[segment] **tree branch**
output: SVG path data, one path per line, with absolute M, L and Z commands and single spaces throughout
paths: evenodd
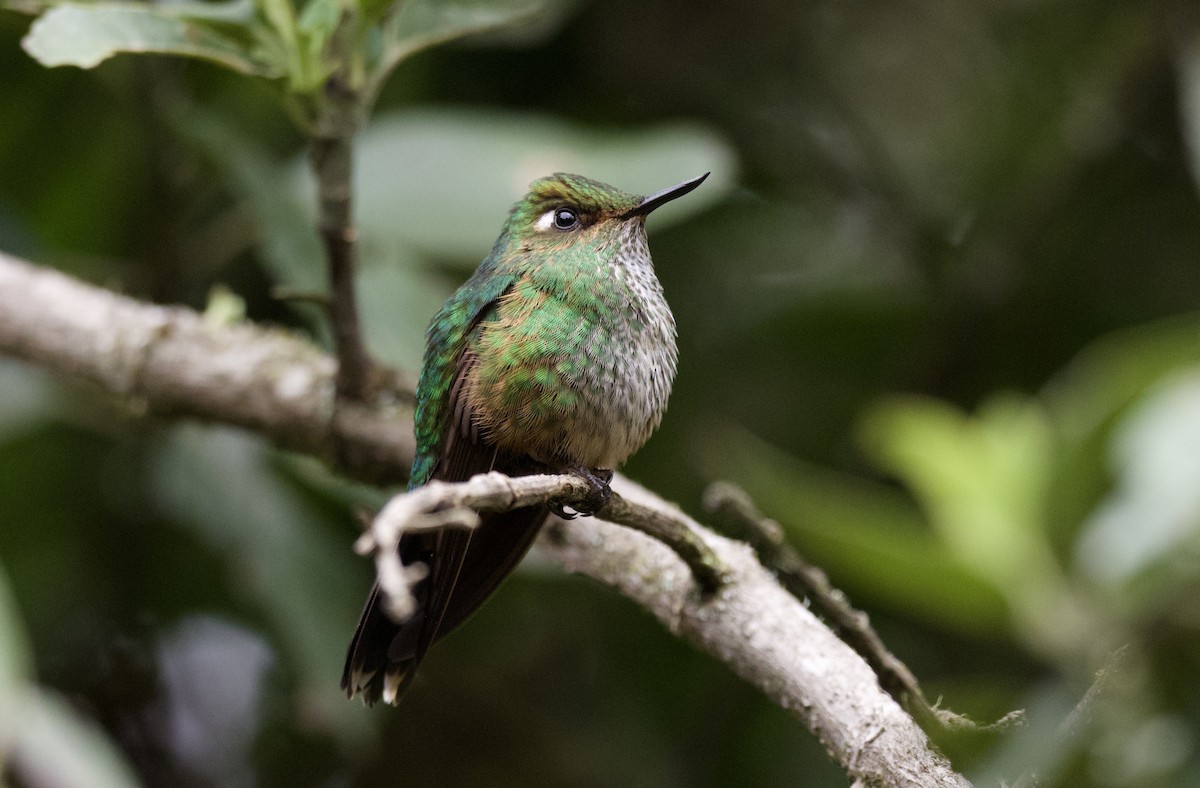
M 97 384 L 111 393 L 142 403 L 153 412 L 224 422 L 259 432 L 284 448 L 322 456 L 358 478 L 380 483 L 403 479 L 413 451 L 411 432 L 411 381 L 397 381 L 394 387 L 334 420 L 335 361 L 308 344 L 284 332 L 245 325 L 215 326 L 190 309 L 145 304 L 0 254 L 0 352 Z M 556 524 L 542 543 L 569 569 L 598 579 L 649 610 L 671 631 L 727 664 L 736 673 L 804 721 L 847 772 L 865 786 L 969 786 L 933 748 L 913 719 L 880 687 L 869 666 L 780 585 L 746 545 L 723 538 L 686 519 L 678 509 L 622 477 L 613 486 L 626 500 L 678 521 L 713 554 L 725 580 L 717 593 L 705 596 L 688 566 L 663 542 L 593 517 Z M 349 461 L 331 448 L 339 440 L 354 448 Z
M 585 574 L 615 588 L 656 616 L 670 631 L 726 663 L 740 677 L 761 690 L 772 701 L 801 719 L 838 763 L 864 786 L 970 786 L 933 748 L 915 721 L 881 688 L 869 666 L 795 597 L 784 589 L 758 561 L 751 547 L 702 529 L 697 532 L 729 572 L 720 592 L 705 598 L 687 568 L 667 546 L 645 535 L 601 521 L 572 521 L 556 526 L 543 544 L 569 570 Z M 614 483 L 625 498 L 655 508 L 673 508 L 650 492 L 620 476 Z
M 547 504 L 553 499 L 569 505 L 586 500 L 592 491 L 586 481 L 573 475 L 535 475 L 512 477 L 496 472 L 478 474 L 465 482 L 432 481 L 414 490 L 395 496 L 377 515 L 354 547 L 363 556 L 374 552 L 378 579 L 392 618 L 405 622 L 415 611 L 417 602 L 413 592 L 415 585 L 427 576 L 427 566 L 422 563 L 406 565 L 401 562 L 399 550 L 401 537 L 408 532 L 447 527 L 471 529 L 479 525 L 478 513 L 485 511 L 507 511 L 515 508 Z M 668 546 L 686 563 L 703 594 L 713 594 L 725 581 L 729 572 L 699 535 L 702 528 L 681 512 L 635 504 L 614 491 L 600 514 L 606 519 L 640 531 Z
M 776 574 L 782 584 L 796 597 L 810 599 L 819 612 L 826 617 L 842 638 L 867 660 L 877 674 L 884 689 L 901 703 L 909 699 L 924 713 L 936 718 L 936 713 L 929 705 L 914 675 L 898 658 L 889 651 L 871 627 L 866 613 L 853 608 L 843 594 L 834 588 L 823 570 L 807 562 L 786 541 L 779 524 L 761 514 L 745 491 L 727 482 L 719 482 L 710 486 L 704 493 L 704 507 L 729 527 L 726 532 L 748 543 L 755 551 L 762 563 Z
M 334 411 L 336 362 L 311 344 L 282 330 L 246 325 L 216 325 L 191 309 L 145 304 L 0 253 L 0 352 L 90 382 L 158 415 L 189 417 L 235 425 L 258 432 L 282 448 L 322 457 L 353 477 L 379 485 L 405 481 L 414 449 L 411 416 L 413 381 L 395 377 L 366 403 L 343 403 Z M 354 451 L 334 453 L 339 441 Z

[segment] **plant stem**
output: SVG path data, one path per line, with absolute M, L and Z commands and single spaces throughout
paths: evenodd
M 373 365 L 363 342 L 355 290 L 356 250 L 356 233 L 352 219 L 352 202 L 353 132 L 350 128 L 336 128 L 313 138 L 310 151 L 310 160 L 318 183 L 319 229 L 326 249 L 330 298 L 328 307 L 337 358 L 339 363 L 335 384 L 338 399 L 364 403 L 368 398 L 371 388 Z

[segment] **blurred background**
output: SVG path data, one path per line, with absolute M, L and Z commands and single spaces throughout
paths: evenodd
M 985 722 L 1025 708 L 1026 725 L 997 733 L 934 737 L 979 786 L 1036 774 L 1042 786 L 1196 786 L 1200 777 L 1200 19 L 1189 1 L 1107 3 L 1097 0 L 727 3 L 551 2 L 532 25 L 417 54 L 392 77 L 361 140 L 357 193 L 364 254 L 361 288 L 371 349 L 399 367 L 417 368 L 426 320 L 487 252 L 510 206 L 534 177 L 565 168 L 644 194 L 712 169 L 706 186 L 649 221 L 655 264 L 679 323 L 681 364 L 667 420 L 625 471 L 699 516 L 702 489 L 718 478 L 739 482 L 873 622 L 935 700 Z M 0 734 L 23 737 L 21 773 L 74 773 L 72 785 L 557 786 L 846 786 L 849 781 L 799 723 L 617 595 L 533 555 L 472 622 L 434 649 L 402 707 L 367 709 L 339 694 L 340 665 L 373 569 L 352 552 L 355 507 L 384 499 L 236 430 L 143 418 L 142 407 L 0 358 L 0 685 Z M 301 138 L 264 85 L 196 61 L 120 56 L 92 71 L 42 68 L 19 47 L 31 18 L 0 10 L 0 249 L 143 299 L 221 310 L 327 338 L 314 309 L 273 298 L 276 288 L 319 289 L 323 278 Z

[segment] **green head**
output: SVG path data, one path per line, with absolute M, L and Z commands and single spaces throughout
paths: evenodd
M 695 189 L 708 177 L 708 173 L 647 197 L 631 194 L 608 185 L 579 175 L 557 173 L 533 182 L 527 195 L 513 206 L 503 234 L 529 252 L 540 249 L 550 250 L 616 232 L 625 222 L 640 221 L 654 209 Z

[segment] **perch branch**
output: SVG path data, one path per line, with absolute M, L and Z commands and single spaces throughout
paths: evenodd
M 341 467 L 357 477 L 379 482 L 402 479 L 413 452 L 410 415 L 411 388 L 372 398 L 355 411 L 353 421 L 333 419 L 335 362 L 294 336 L 247 325 L 212 325 L 190 309 L 145 304 L 0 254 L 0 352 L 65 375 L 87 380 L 156 412 L 223 422 L 257 431 L 284 447 L 346 463 L 328 451 L 335 437 L 355 448 L 353 463 Z M 553 526 L 543 546 L 569 569 L 601 580 L 651 612 L 670 630 L 721 661 L 807 725 L 850 776 L 867 786 L 969 786 L 934 749 L 920 727 L 879 685 L 870 667 L 811 613 L 761 565 L 750 548 L 698 527 L 695 532 L 726 571 L 718 593 L 704 595 L 691 569 L 666 545 L 641 533 L 591 517 Z M 677 509 L 620 476 L 613 488 L 628 501 L 669 515 Z
M 478 511 L 506 511 L 514 508 L 544 504 L 553 499 L 568 503 L 585 500 L 591 490 L 585 481 L 573 475 L 537 475 L 512 477 L 493 472 L 474 476 L 466 482 L 452 483 L 434 481 L 414 490 L 395 496 L 379 513 L 354 547 L 362 555 L 374 553 L 380 587 L 387 599 L 389 612 L 396 620 L 405 621 L 415 610 L 414 586 L 427 575 L 425 564 L 403 565 L 399 553 L 400 537 L 407 532 L 451 526 L 471 529 L 479 524 Z M 638 530 L 669 546 L 687 564 L 703 593 L 710 594 L 717 591 L 729 572 L 699 535 L 700 527 L 680 512 L 637 504 L 614 492 L 599 516 Z

